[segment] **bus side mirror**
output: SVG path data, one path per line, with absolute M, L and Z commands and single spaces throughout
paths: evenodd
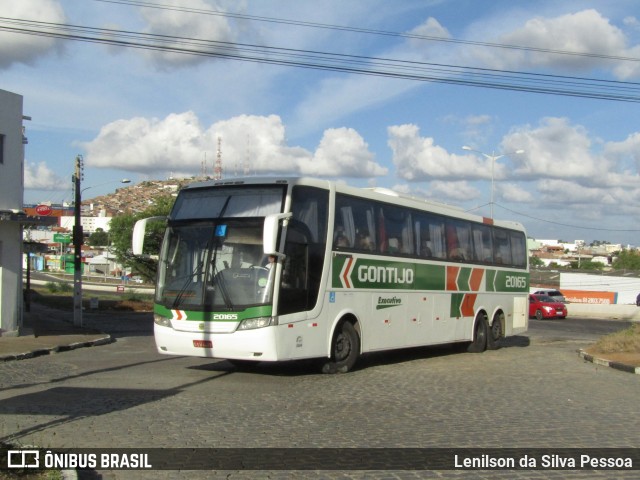
M 280 225 L 280 221 L 289 219 L 292 215 L 292 213 L 287 213 L 285 214 L 272 214 L 265 217 L 263 233 L 263 250 L 265 255 L 279 255 L 277 242 Z
M 133 229 L 132 242 L 132 253 L 135 255 L 143 255 L 143 249 L 144 239 L 146 231 L 146 226 L 148 222 L 153 221 L 162 221 L 166 220 L 166 216 L 156 216 L 143 219 L 136 222 Z

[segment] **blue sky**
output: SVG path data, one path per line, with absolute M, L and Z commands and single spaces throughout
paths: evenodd
M 462 207 L 485 216 L 490 215 L 491 160 L 481 154 L 463 150 L 464 144 L 489 155 L 506 155 L 494 162 L 494 216 L 523 223 L 532 237 L 640 245 L 640 109 L 636 102 L 620 102 L 455 85 L 144 50 L 0 31 L 0 88 L 23 95 L 28 142 L 25 155 L 25 203 L 72 201 L 71 179 L 77 154 L 84 156 L 84 199 L 114 190 L 122 177 L 138 181 L 200 174 L 204 167 L 211 176 L 220 137 L 225 178 L 237 173 L 322 176 L 358 186 L 380 186 Z M 285 0 L 242 1 L 202 0 L 24 0 L 16 2 L 3 1 L 1 29 L 9 18 L 217 41 L 416 62 L 615 81 L 640 93 L 640 10 L 634 0 L 596 1 L 365 0 L 308 2 Z M 346 27 L 350 29 L 320 28 L 316 25 Z M 496 44 L 529 48 L 504 49 Z M 459 74 L 449 73 L 446 79 L 460 79 Z M 406 35 L 383 35 L 372 31 Z

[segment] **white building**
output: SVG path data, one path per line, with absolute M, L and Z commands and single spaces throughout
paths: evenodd
M 83 232 L 88 235 L 95 233 L 99 228 L 106 232 L 110 231 L 110 224 L 112 217 L 108 217 L 104 216 L 96 217 L 81 216 L 81 223 L 83 228 Z M 75 216 L 61 216 L 59 226 L 71 230 L 75 224 Z
M 16 335 L 22 322 L 22 226 L 26 216 L 23 211 L 23 168 L 24 158 L 23 135 L 23 97 L 0 89 L 0 336 Z

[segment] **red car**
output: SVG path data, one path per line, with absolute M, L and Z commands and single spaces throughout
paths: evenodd
M 567 315 L 567 308 L 565 304 L 557 301 L 546 295 L 529 295 L 529 316 L 534 317 L 538 320 L 550 318 L 559 318 L 564 319 Z

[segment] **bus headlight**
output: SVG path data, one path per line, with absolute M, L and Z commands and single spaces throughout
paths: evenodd
M 257 317 L 243 320 L 238 326 L 237 330 L 248 330 L 260 328 L 277 325 L 277 319 L 273 317 Z
M 171 322 L 171 319 L 155 314 L 154 315 L 154 323 L 160 326 L 172 328 Z

